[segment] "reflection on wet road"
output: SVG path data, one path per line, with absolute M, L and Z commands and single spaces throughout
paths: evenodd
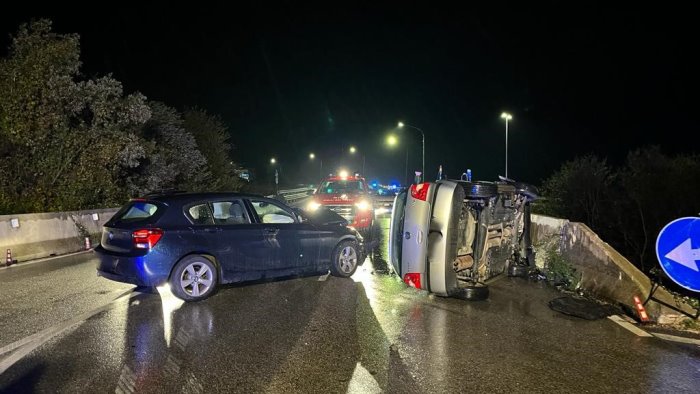
M 386 273 L 386 241 L 379 252 L 349 280 L 332 277 L 320 281 L 317 276 L 224 287 L 210 299 L 197 303 L 181 303 L 162 288 L 158 294 L 136 294 L 130 298 L 122 298 L 111 307 L 52 338 L 0 375 L 0 392 L 115 392 L 119 393 L 292 392 L 499 392 L 696 392 L 700 371 L 700 351 L 691 347 L 680 348 L 654 339 L 636 337 L 608 320 L 585 321 L 560 315 L 548 309 L 547 302 L 559 295 L 554 290 L 520 279 L 504 278 L 493 283 L 490 300 L 474 303 L 437 297 L 406 287 L 398 278 Z M 386 237 L 387 218 L 383 219 L 382 237 Z

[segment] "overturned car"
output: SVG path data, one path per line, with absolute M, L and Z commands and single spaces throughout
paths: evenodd
M 389 258 L 393 269 L 408 285 L 443 296 L 451 296 L 472 300 L 488 298 L 488 280 L 505 273 L 512 276 L 524 276 L 535 262 L 530 237 L 530 203 L 537 198 L 537 189 L 533 186 L 503 178 L 497 182 L 445 180 L 415 184 L 395 198 L 390 227 Z

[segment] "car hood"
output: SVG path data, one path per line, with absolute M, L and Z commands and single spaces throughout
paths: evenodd
M 314 211 L 308 211 L 304 213 L 304 216 L 310 223 L 318 225 L 341 225 L 346 226 L 349 222 L 341 216 L 334 212 L 324 207 L 320 207 L 320 208 Z

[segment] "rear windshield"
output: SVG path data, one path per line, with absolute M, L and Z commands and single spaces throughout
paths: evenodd
M 153 223 L 161 216 L 165 208 L 158 203 L 147 201 L 131 201 L 120 210 L 110 221 L 113 223 L 140 223 L 144 222 Z
M 351 193 L 364 192 L 363 181 L 347 180 L 339 180 L 337 181 L 327 181 L 322 183 L 319 189 L 319 194 L 331 194 L 351 192 Z

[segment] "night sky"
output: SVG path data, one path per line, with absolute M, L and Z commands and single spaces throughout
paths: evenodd
M 334 4 L 301 6 L 291 2 L 256 8 L 224 7 L 176 10 L 171 6 L 147 8 L 121 5 L 121 9 L 75 10 L 69 14 L 42 7 L 1 13 L 0 20 L 2 55 L 19 24 L 38 17 L 52 18 L 56 32 L 81 34 L 83 73 L 91 77 L 111 73 L 123 83 L 127 92 L 140 91 L 149 98 L 180 108 L 198 106 L 221 116 L 230 129 L 235 159 L 264 176 L 274 155 L 284 171 L 318 175 L 318 163 L 309 163 L 309 151 L 322 158 L 327 169 L 343 164 L 359 170 L 364 152 L 367 176 L 385 181 L 404 178 L 405 154 L 409 148 L 409 171 L 420 168 L 420 137 L 413 129 L 400 132 L 401 147 L 388 150 L 384 139 L 400 119 L 426 132 L 426 173 L 433 180 L 441 163 L 447 175 L 456 177 L 469 167 L 479 179 L 492 180 L 504 173 L 505 126 L 499 115 L 506 110 L 514 115 L 509 128 L 509 177 L 538 184 L 564 161 L 592 152 L 616 164 L 622 163 L 628 150 L 656 143 L 668 154 L 697 152 L 700 139 L 694 119 L 698 86 L 696 17 L 679 6 L 610 6 L 582 3 L 580 7 L 545 2 L 535 7 L 500 3 L 490 8 L 410 8 L 404 3 L 382 6 L 330 7 Z M 352 143 L 359 151 L 354 160 L 345 152 Z

